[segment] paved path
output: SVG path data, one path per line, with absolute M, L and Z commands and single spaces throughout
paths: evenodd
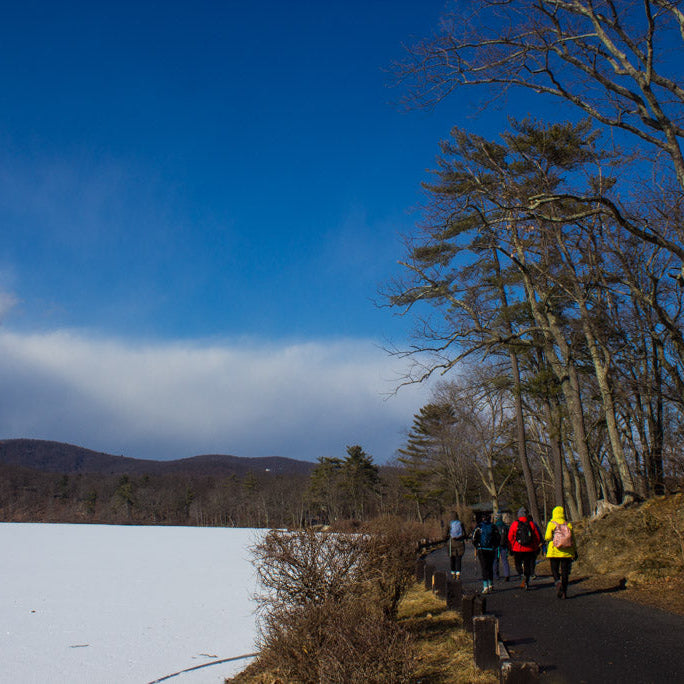
M 558 684 L 657 684 L 684 683 L 684 617 L 675 615 L 620 599 L 606 591 L 597 592 L 583 589 L 581 581 L 570 582 L 567 600 L 560 600 L 555 596 L 552 576 L 541 576 L 532 582 L 529 592 L 519 588 L 520 580 L 514 575 L 509 583 L 495 579 L 495 591 L 487 596 L 487 613 L 498 616 L 501 638 L 514 659 L 535 661 L 540 665 L 542 682 Z M 462 576 L 464 590 L 481 591 L 479 567 L 473 557 L 473 546 L 467 545 Z M 427 560 L 441 570 L 449 569 L 446 550 L 442 549 L 432 553 Z

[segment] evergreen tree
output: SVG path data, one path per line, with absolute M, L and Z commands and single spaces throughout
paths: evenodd
M 372 457 L 368 456 L 359 445 L 347 446 L 347 456 L 341 466 L 341 485 L 345 493 L 345 507 L 350 517 L 359 520 L 365 520 L 367 516 L 369 505 L 373 497 L 378 494 L 379 484 L 379 471 L 377 466 L 373 464 Z
M 449 459 L 451 447 L 450 428 L 454 421 L 453 409 L 445 404 L 427 404 L 415 415 L 412 428 L 409 433 L 406 446 L 398 451 L 401 456 L 397 459 L 405 468 L 400 477 L 402 484 L 406 490 L 406 496 L 415 503 L 418 520 L 422 523 L 428 515 L 439 515 L 444 507 L 444 496 L 448 486 L 443 467 L 445 461 Z

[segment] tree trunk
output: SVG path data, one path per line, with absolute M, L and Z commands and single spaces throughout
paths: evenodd
M 565 506 L 565 501 L 563 483 L 563 459 L 561 430 L 562 420 L 560 412 L 560 408 L 555 401 L 552 407 L 552 401 L 547 397 L 545 401 L 547 414 L 549 441 L 549 445 L 552 457 L 551 466 L 553 477 L 553 492 L 555 505 Z
M 513 236 L 527 299 L 535 320 L 546 340 L 546 356 L 560 384 L 565 397 L 572 427 L 573 443 L 581 462 L 590 510 L 595 510 L 597 498 L 596 481 L 593 473 L 591 457 L 589 452 L 582 408 L 580 385 L 568 343 L 554 314 L 540 303 L 537 297 L 537 290 L 525 266 L 525 255 L 517 236 Z M 556 348 L 560 351 L 561 357 L 557 355 Z
M 617 426 L 615 405 L 608 375 L 608 365 L 601 357 L 597 342 L 590 325 L 588 312 L 584 303 L 580 301 L 580 309 L 584 334 L 590 353 L 594 367 L 594 373 L 600 390 L 607 428 L 613 455 L 622 487 L 622 493 L 623 499 L 633 499 L 635 492 L 634 482 L 627 462 Z
M 517 355 L 514 350 L 509 347 L 509 357 L 511 365 L 515 406 L 518 457 L 524 477 L 529 509 L 535 520 L 539 520 L 539 509 L 535 486 L 527 453 L 527 443 L 522 401 L 520 373 Z M 498 256 L 495 249 L 491 251 L 499 286 L 499 294 L 504 311 L 508 310 L 508 300 L 502 278 Z M 513 329 L 509 317 L 504 315 L 505 325 L 505 330 L 509 338 L 513 338 Z

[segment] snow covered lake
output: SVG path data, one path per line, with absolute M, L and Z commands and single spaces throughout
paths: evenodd
M 0 682 L 10 684 L 40 683 L 63 684 L 145 684 L 198 665 L 255 652 L 256 627 L 252 597 L 257 588 L 255 572 L 249 560 L 248 547 L 259 539 L 263 531 L 227 528 L 0 523 L 1 574 L 0 579 Z M 232 663 L 218 664 L 169 678 L 170 684 L 222 684 L 224 678 L 245 668 L 249 659 Z

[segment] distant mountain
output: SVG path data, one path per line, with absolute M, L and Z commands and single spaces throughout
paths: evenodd
M 311 472 L 315 463 L 280 457 L 245 458 L 228 455 L 204 455 L 169 461 L 138 459 L 92 451 L 78 446 L 57 442 L 27 439 L 0 440 L 0 463 L 25 467 L 43 471 L 73 474 L 81 473 L 118 474 L 182 474 L 217 476 L 242 476 L 249 472 L 270 472 L 274 474 L 307 474 Z

